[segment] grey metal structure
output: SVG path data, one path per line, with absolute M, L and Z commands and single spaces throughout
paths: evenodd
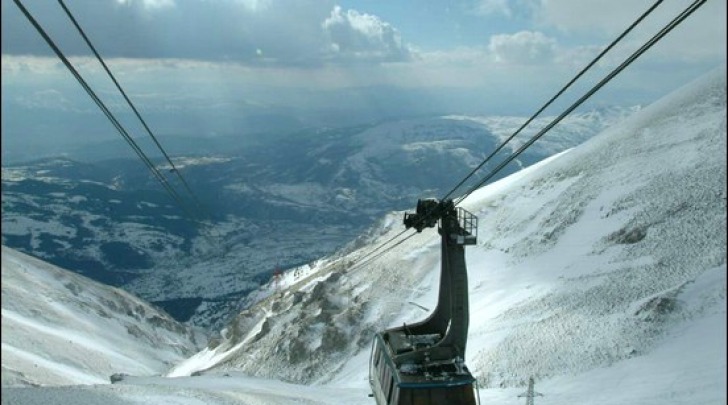
M 517 396 L 520 397 L 525 397 L 527 398 L 526 403 L 526 405 L 534 405 L 534 397 L 539 396 L 543 396 L 543 394 L 534 391 L 534 378 L 531 376 L 529 380 L 527 391 Z
M 467 270 L 465 260 L 465 246 L 475 244 L 477 240 L 477 217 L 465 210 L 455 206 L 452 200 L 439 201 L 432 199 L 418 201 L 416 213 L 405 213 L 404 223 L 407 228 L 414 228 L 419 232 L 428 227 L 433 227 L 439 223 L 438 230 L 441 236 L 441 265 L 438 303 L 433 312 L 423 321 L 389 329 L 375 335 L 370 366 L 370 384 L 375 398 L 380 405 L 407 404 L 454 404 L 471 405 L 477 403 L 477 382 L 464 364 L 469 320 L 469 308 Z

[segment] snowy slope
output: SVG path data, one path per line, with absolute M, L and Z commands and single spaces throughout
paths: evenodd
M 534 179 L 512 185 L 520 192 L 469 200 L 468 205 L 484 219 L 481 242 L 490 249 L 472 252 L 475 262 L 500 264 L 510 272 L 506 275 L 488 265 L 473 269 L 476 291 L 485 296 L 498 293 L 500 286 L 492 286 L 494 276 L 500 274 L 510 294 L 528 296 L 527 300 L 517 301 L 490 319 L 476 318 L 473 328 L 489 345 L 471 354 L 471 366 L 481 370 L 481 381 L 490 386 L 518 384 L 529 374 L 548 376 L 585 372 L 650 353 L 675 329 L 725 312 L 726 217 L 726 154 L 725 67 L 650 106 L 623 124 L 609 130 L 543 168 Z M 723 360 L 714 363 L 716 381 L 725 381 L 725 345 L 713 345 L 711 356 L 722 353 Z M 725 320 L 715 326 L 716 336 L 725 335 Z M 483 209 L 483 203 L 516 209 Z M 506 327 L 509 335 L 497 336 Z M 501 261 L 498 252 L 508 253 Z
M 159 310 L 121 290 L 103 285 L 3 246 L 2 251 L 2 385 L 49 385 L 106 383 L 114 372 L 144 375 L 162 374 L 172 365 L 197 350 L 204 341 L 204 336 L 175 321 Z
M 275 267 L 288 268 L 331 254 L 387 212 L 406 208 L 422 194 L 443 194 L 452 187 L 452 179 L 467 174 L 506 137 L 526 121 L 526 117 L 475 116 L 438 116 L 400 119 L 347 128 L 303 129 L 294 134 L 265 137 L 252 144 L 230 137 L 214 156 L 201 154 L 207 148 L 191 148 L 188 156 L 173 155 L 174 162 L 214 219 L 204 237 L 136 158 L 118 159 L 130 151 L 122 140 L 114 159 L 101 162 L 74 161 L 66 157 L 2 166 L 2 244 L 102 282 L 120 288 L 165 308 L 175 319 L 218 331 L 241 309 L 237 302 L 270 278 Z M 632 113 L 636 108 L 615 107 L 570 114 L 548 136 L 528 150 L 498 175 L 503 176 L 578 144 Z M 519 143 L 523 137 L 547 124 L 553 117 L 542 117 L 512 142 Z M 497 157 L 500 161 L 509 151 L 507 147 Z
M 485 389 L 522 389 L 530 374 L 547 381 L 553 393 L 566 380 L 583 381 L 606 370 L 646 369 L 656 374 L 652 396 L 672 395 L 678 398 L 698 389 L 672 385 L 685 366 L 701 373 L 700 385 L 708 388 L 710 400 L 725 400 L 725 380 L 726 156 L 725 67 L 679 90 L 577 148 L 521 172 L 472 195 L 463 206 L 480 216 L 479 245 L 468 249 L 471 299 L 470 343 L 467 361 Z M 301 268 L 284 276 L 275 294 L 243 313 L 223 332 L 219 343 L 176 367 L 172 376 L 205 369 L 240 370 L 260 376 L 308 383 L 333 381 L 360 387 L 365 385 L 366 357 L 374 330 L 420 319 L 427 314 L 409 301 L 433 309 L 439 261 L 438 236 L 433 230 L 413 237 L 369 265 L 351 268 L 350 263 L 403 229 L 395 225 L 370 246 L 349 255 L 321 262 L 319 269 Z M 679 358 L 660 356 L 685 347 L 695 335 L 701 337 L 701 350 Z M 667 371 L 657 364 L 670 364 L 674 371 Z
M 553 157 L 484 188 L 470 196 L 462 206 L 479 216 L 479 244 L 467 248 L 471 318 L 466 362 L 480 381 L 482 403 L 519 403 L 529 376 L 536 377 L 537 404 L 726 404 L 726 70 L 725 65 L 646 108 L 579 147 Z M 373 332 L 382 328 L 422 319 L 435 306 L 440 238 L 432 228 L 415 235 L 368 265 L 355 266 L 356 261 L 401 231 L 401 213 L 393 213 L 348 251 L 288 272 L 256 293 L 259 303 L 239 315 L 207 348 L 177 365 L 167 374 L 177 378 L 129 378 L 122 384 L 79 387 L 3 390 L 3 403 L 51 403 L 118 404 L 371 404 L 367 386 L 367 361 Z M 290 384 L 279 380 L 313 385 Z

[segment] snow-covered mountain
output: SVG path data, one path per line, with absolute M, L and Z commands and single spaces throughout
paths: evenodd
M 470 276 L 471 317 L 468 362 L 485 390 L 522 387 L 531 375 L 545 381 L 545 390 L 557 395 L 566 385 L 619 370 L 630 377 L 650 381 L 652 393 L 644 392 L 634 401 L 619 395 L 621 388 L 638 386 L 637 381 L 622 381 L 620 387 L 601 387 L 615 395 L 612 403 L 636 403 L 648 398 L 671 397 L 686 404 L 699 386 L 706 388 L 713 404 L 725 400 L 726 184 L 726 84 L 724 67 L 670 95 L 573 150 L 533 166 L 473 194 L 462 205 L 480 217 L 478 246 L 466 249 Z M 419 306 L 433 309 L 439 262 L 439 236 L 433 231 L 416 235 L 375 261 L 358 268 L 356 260 L 401 231 L 400 214 L 393 215 L 372 243 L 351 253 L 295 269 L 269 285 L 269 296 L 262 293 L 260 303 L 242 312 L 211 346 L 175 368 L 169 375 L 182 375 L 201 370 L 239 370 L 261 377 L 300 382 L 364 384 L 367 357 L 373 331 L 425 317 Z M 692 374 L 692 369 L 702 377 L 689 377 L 688 386 L 674 385 L 674 379 Z M 662 358 L 693 344 L 698 347 L 678 357 Z
M 104 285 L 3 246 L 2 251 L 2 385 L 55 385 L 108 383 L 111 374 L 124 373 L 139 375 L 159 375 L 181 360 L 189 356 L 206 343 L 206 337 L 201 332 L 179 323 L 158 309 L 122 290 Z
M 480 382 L 482 403 L 517 403 L 529 376 L 535 376 L 539 404 L 726 404 L 726 69 L 725 65 L 662 99 L 579 146 L 476 191 L 461 206 L 479 216 L 479 243 L 465 250 L 469 273 L 470 327 L 466 363 Z M 3 403 L 17 402 L 135 404 L 149 403 L 170 404 L 369 404 L 367 380 L 369 348 L 374 331 L 423 318 L 436 302 L 439 264 L 439 237 L 432 228 L 415 235 L 368 264 L 357 266 L 357 261 L 401 231 L 402 212 L 395 212 L 341 253 L 287 272 L 249 297 L 259 302 L 243 312 L 203 350 L 176 365 L 166 375 L 176 377 L 129 377 L 120 384 L 55 388 L 4 388 Z M 310 387 L 279 381 L 314 382 Z M 3 331 L 3 344 L 13 330 Z
M 110 285 L 120 287 L 162 307 L 179 320 L 218 329 L 238 311 L 240 300 L 270 278 L 276 268 L 293 268 L 336 251 L 388 211 L 407 208 L 420 196 L 447 194 L 457 178 L 462 178 L 505 138 L 525 121 L 525 117 L 475 117 L 449 116 L 397 120 L 351 128 L 310 130 L 242 146 L 231 139 L 213 155 L 175 155 L 176 164 L 212 216 L 213 227 L 202 230 L 194 225 L 154 181 L 140 161 L 125 159 L 83 162 L 62 158 L 4 166 L 2 172 L 2 243 Z M 503 172 L 503 176 L 580 143 L 638 109 L 613 107 L 571 115 Z M 542 128 L 554 117 L 537 119 L 530 128 Z M 499 162 L 510 151 L 504 150 L 495 161 Z M 513 140 L 517 142 L 529 134 L 528 130 Z M 166 174 L 170 168 L 160 162 L 160 167 Z

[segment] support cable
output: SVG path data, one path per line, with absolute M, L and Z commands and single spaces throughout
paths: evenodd
M 73 75 L 79 83 L 117 130 L 132 148 L 166 190 L 185 212 L 189 217 L 194 218 L 176 191 L 171 186 L 167 180 L 153 164 L 101 100 L 97 96 L 80 74 L 48 35 L 19 0 L 13 0 L 20 10 Z
M 385 246 L 393 241 L 398 238 L 410 229 L 405 229 L 396 235 L 392 237 L 386 241 L 381 243 L 377 247 L 366 254 L 362 257 L 358 259 L 360 262 L 354 265 L 349 269 L 354 269 L 360 267 L 365 261 L 368 262 L 366 259 L 373 255 Z
M 477 189 L 481 187 L 509 163 L 517 157 L 537 140 L 550 130 L 565 117 L 589 98 L 639 57 L 706 2 L 708 0 L 696 0 L 665 26 L 624 61 L 619 66 L 613 70 L 598 83 L 550 123 L 530 139 L 508 158 L 503 161 L 486 176 L 466 193 L 457 199 L 456 205 L 460 203 Z
M 456 206 L 476 190 L 481 187 L 507 165 L 557 124 L 567 115 L 589 98 L 667 34 L 708 0 L 696 0 L 629 57 L 560 115 L 494 169 L 483 179 L 466 193 L 455 201 Z M 554 97 L 547 104 L 549 104 L 589 68 L 594 65 L 599 58 L 617 42 L 615 41 L 582 71 Z M 450 192 L 445 196 L 448 197 L 492 157 L 497 151 L 490 156 Z M 370 262 L 386 253 L 414 235 L 412 235 L 391 246 L 365 262 Z M 500 146 L 499 150 L 530 122 L 537 115 L 545 109 L 545 105 L 532 117 L 519 130 Z M 660 4 L 660 0 L 644 13 L 637 21 L 642 21 L 646 15 L 653 11 L 655 7 Z M 384 246 L 403 234 L 403 232 L 374 249 L 379 250 Z M 617 39 L 621 40 L 636 24 L 633 24 Z M 359 267 L 365 263 L 357 263 L 353 267 Z M 424 221 L 425 215 L 419 220 Z
M 176 173 L 181 182 L 199 209 L 209 218 L 203 207 L 185 179 L 183 177 L 172 161 L 167 153 L 157 139 L 137 109 L 119 83 L 107 65 L 73 15 L 62 0 L 58 0 L 58 2 L 65 12 L 84 40 L 101 64 L 108 75 L 111 79 L 147 132 L 172 168 L 172 171 Z
M 157 147 L 161 152 L 171 167 L 171 171 L 175 173 L 191 198 L 197 208 L 202 214 L 201 216 L 194 216 L 200 219 L 206 218 L 212 222 L 212 217 L 204 207 L 191 188 L 160 143 L 144 119 L 141 115 L 103 59 L 82 28 L 74 16 L 62 0 L 57 1 L 102 66 L 140 122 Z M 195 221 L 201 225 L 207 225 L 202 221 Z M 212 240 L 208 239 L 212 246 L 216 245 Z M 218 233 L 217 238 L 221 237 Z
M 385 250 L 373 256 L 368 259 L 355 264 L 349 270 L 354 270 L 367 264 L 375 260 L 406 241 L 416 235 L 416 231 L 393 245 L 390 246 Z M 406 229 L 397 235 L 381 245 L 374 251 L 378 250 L 386 244 L 389 243 L 410 229 Z M 372 252 L 366 256 L 370 256 Z
M 616 38 L 576 75 L 564 86 L 509 137 L 505 140 L 489 155 L 449 192 L 440 200 L 444 200 L 448 198 L 489 161 L 501 150 L 516 136 L 569 88 L 574 83 L 590 69 L 607 53 L 664 1 L 665 0 L 658 0 L 649 8 L 623 32 Z
M 459 188 L 488 162 L 521 132 L 526 127 L 547 108 L 592 67 L 650 14 L 665 0 L 658 0 L 642 14 L 626 29 L 606 47 L 590 62 L 540 108 L 523 124 L 512 134 L 506 139 L 477 166 L 445 195 L 440 201 L 444 201 L 456 192 Z M 404 233 L 404 231 L 391 239 L 384 242 L 360 260 L 364 260 L 369 256 L 382 248 Z M 424 220 L 426 216 L 422 216 L 421 220 Z

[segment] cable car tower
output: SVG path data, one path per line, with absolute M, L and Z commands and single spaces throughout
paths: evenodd
M 464 363 L 469 321 L 469 308 L 467 274 L 464 250 L 465 246 L 475 244 L 477 240 L 477 217 L 465 210 L 455 206 L 452 200 L 423 199 L 418 201 L 416 213 L 405 213 L 404 225 L 420 232 L 427 227 L 433 227 L 439 222 L 438 230 L 441 236 L 441 266 L 438 301 L 435 309 L 424 321 L 385 330 L 375 335 L 370 362 L 370 385 L 378 405 L 432 404 L 471 405 L 478 404 L 477 382 Z
M 517 396 L 520 397 L 525 397 L 527 398 L 526 403 L 526 405 L 534 405 L 534 397 L 539 396 L 543 396 L 543 394 L 534 391 L 534 379 L 532 375 L 529 379 L 529 381 L 527 391 Z

